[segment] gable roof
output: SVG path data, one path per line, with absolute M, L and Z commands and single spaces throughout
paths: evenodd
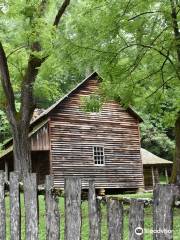
M 98 73 L 96 72 L 94 72 L 92 73 L 82 81 L 74 88 L 64 96 L 57 101 L 52 105 L 41 113 L 40 115 L 33 120 L 31 122 L 31 127 L 33 127 L 37 124 L 38 124 L 45 119 L 44 118 L 48 117 L 48 114 L 54 109 L 61 103 L 73 94 L 89 80 L 94 78 L 101 79 L 102 79 Z M 126 110 L 140 122 L 143 122 L 143 120 L 138 114 L 132 107 L 128 107 Z M 12 138 L 11 138 L 9 139 L 8 139 L 4 145 L 4 146 L 9 145 L 12 140 Z
M 68 93 L 48 108 L 33 121 L 30 123 L 33 124 L 38 121 L 42 118 L 48 115 L 52 110 L 66 99 L 69 97 L 76 91 L 85 83 L 89 80 L 94 78 L 98 78 L 101 79 L 100 75 L 96 72 L 94 72 L 91 74 L 82 81 L 73 89 Z M 139 120 L 139 122 L 143 122 L 143 120 L 132 107 L 128 107 L 127 110 L 129 113 Z
M 173 163 L 172 161 L 166 160 L 162 158 L 159 157 L 143 148 L 141 148 L 141 153 L 142 161 L 143 165 L 172 165 Z
M 35 120 L 30 123 L 33 124 L 39 120 L 40 119 L 49 114 L 52 110 L 66 99 L 76 91 L 78 90 L 80 86 L 81 86 L 86 82 L 94 77 L 98 77 L 100 76 L 96 73 L 98 72 L 94 72 L 91 74 L 77 85 L 76 86 L 75 88 L 74 88 L 64 96 L 58 100 L 52 105 L 40 114 Z

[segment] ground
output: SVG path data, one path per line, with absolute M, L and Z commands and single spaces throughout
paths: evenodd
M 43 240 L 46 239 L 45 234 L 45 213 L 44 196 L 39 196 L 40 217 L 39 226 L 39 240 Z M 83 221 L 82 230 L 82 240 L 88 240 L 88 203 L 87 201 L 83 201 L 82 206 L 82 223 Z M 180 239 L 180 209 L 175 209 L 174 216 L 174 240 L 176 240 Z M 106 211 L 106 206 L 102 204 L 102 240 L 106 240 L 108 239 L 107 235 L 106 218 L 107 220 Z M 152 229 L 152 207 L 146 207 L 145 210 L 145 229 L 150 230 Z M 59 200 L 59 207 L 61 214 L 61 239 L 64 239 L 64 198 L 61 197 Z M 124 231 L 124 240 L 128 240 L 128 211 L 129 207 L 130 206 L 126 205 L 124 206 L 125 210 Z M 9 232 L 10 232 L 9 215 L 9 198 L 7 195 L 6 199 L 6 203 L 7 223 L 7 238 L 5 239 L 10 239 Z M 126 194 L 119 196 L 122 197 L 134 197 L 132 198 L 141 197 L 150 198 L 152 197 L 152 193 L 147 193 L 143 194 L 130 194 L 126 195 Z M 152 239 L 152 235 L 148 233 L 147 233 L 143 239 L 148 240 Z M 25 218 L 24 215 L 24 210 L 23 208 L 22 215 L 22 223 L 24 227 Z M 24 240 L 25 230 L 26 229 L 22 228 L 22 239 Z M 21 200 L 23 203 L 23 195 L 21 195 Z

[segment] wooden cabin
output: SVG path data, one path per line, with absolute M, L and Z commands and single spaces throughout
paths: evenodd
M 156 184 L 160 182 L 160 175 L 164 175 L 166 183 L 169 183 L 169 176 L 171 172 L 173 162 L 169 161 L 170 160 L 163 159 L 146 150 L 146 149 L 141 148 L 141 155 L 143 164 L 143 168 L 144 180 L 145 189 L 152 189 L 155 185 Z
M 82 178 L 82 182 L 83 188 L 88 188 L 88 179 L 94 179 L 97 188 L 115 189 L 136 189 L 143 188 L 144 184 L 143 177 L 143 169 L 140 151 L 140 139 L 139 124 L 142 120 L 132 108 L 125 109 L 118 103 L 114 101 L 108 101 L 102 104 L 100 109 L 93 112 L 86 109 L 84 102 L 92 96 L 99 96 L 99 87 L 101 79 L 96 72 L 85 79 L 68 94 L 45 111 L 31 123 L 31 129 L 29 137 L 31 138 L 32 162 L 33 172 L 37 172 L 38 183 L 43 183 L 46 174 L 54 174 L 54 183 L 56 187 L 63 188 L 65 176 L 77 176 Z M 8 179 L 8 172 L 13 170 L 12 138 L 4 145 L 4 151 L 0 156 L 0 168 L 6 170 Z

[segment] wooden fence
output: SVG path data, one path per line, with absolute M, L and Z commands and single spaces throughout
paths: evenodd
M 157 185 L 154 190 L 153 211 L 153 227 L 154 231 L 153 236 L 153 240 L 166 240 L 173 239 L 173 210 L 173 206 L 174 198 L 180 194 L 180 190 L 178 186 L 172 185 Z M 65 179 L 65 240 L 81 240 L 81 227 L 82 223 L 81 216 L 81 179 L 70 177 Z M 32 174 L 24 180 L 24 189 L 26 224 L 26 240 L 38 240 L 38 206 L 36 174 Z M 60 233 L 60 215 L 58 207 L 58 197 L 57 197 L 53 187 L 53 176 L 47 176 L 45 186 L 46 225 L 46 240 L 57 240 L 61 238 Z M 19 178 L 17 173 L 12 172 L 10 175 L 9 196 L 10 200 L 10 240 L 21 240 L 21 211 L 19 185 Z M 107 217 L 108 239 L 111 240 L 123 240 L 123 215 L 124 211 L 122 202 L 114 198 L 107 198 Z M 94 182 L 90 180 L 89 185 L 88 207 L 89 205 L 89 240 L 101 240 L 101 217 L 100 200 L 97 198 L 95 190 Z M 143 231 L 144 227 L 144 203 L 141 201 L 133 200 L 130 207 L 129 214 L 129 240 L 139 240 L 144 239 L 144 235 Z M 4 172 L 0 172 L 0 240 L 6 240 L 6 222 L 5 199 L 5 181 Z

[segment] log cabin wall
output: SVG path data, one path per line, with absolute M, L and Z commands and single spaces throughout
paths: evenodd
M 50 129 L 51 163 L 51 170 L 54 176 L 54 182 L 56 187 L 63 187 L 64 182 L 63 181 L 64 176 L 77 176 L 82 178 L 84 188 L 88 187 L 88 179 L 94 179 L 97 188 L 138 188 L 143 187 L 143 174 L 142 163 L 140 153 L 140 138 L 138 129 L 139 121 L 117 103 L 113 102 L 108 102 L 103 105 L 101 111 L 98 113 L 87 113 L 82 110 L 82 96 L 87 96 L 97 91 L 99 82 L 95 79 L 90 79 L 84 83 L 74 92 L 67 98 L 60 103 L 50 114 Z M 104 147 L 105 163 L 103 166 L 98 166 L 94 164 L 93 155 L 93 146 L 100 146 Z

